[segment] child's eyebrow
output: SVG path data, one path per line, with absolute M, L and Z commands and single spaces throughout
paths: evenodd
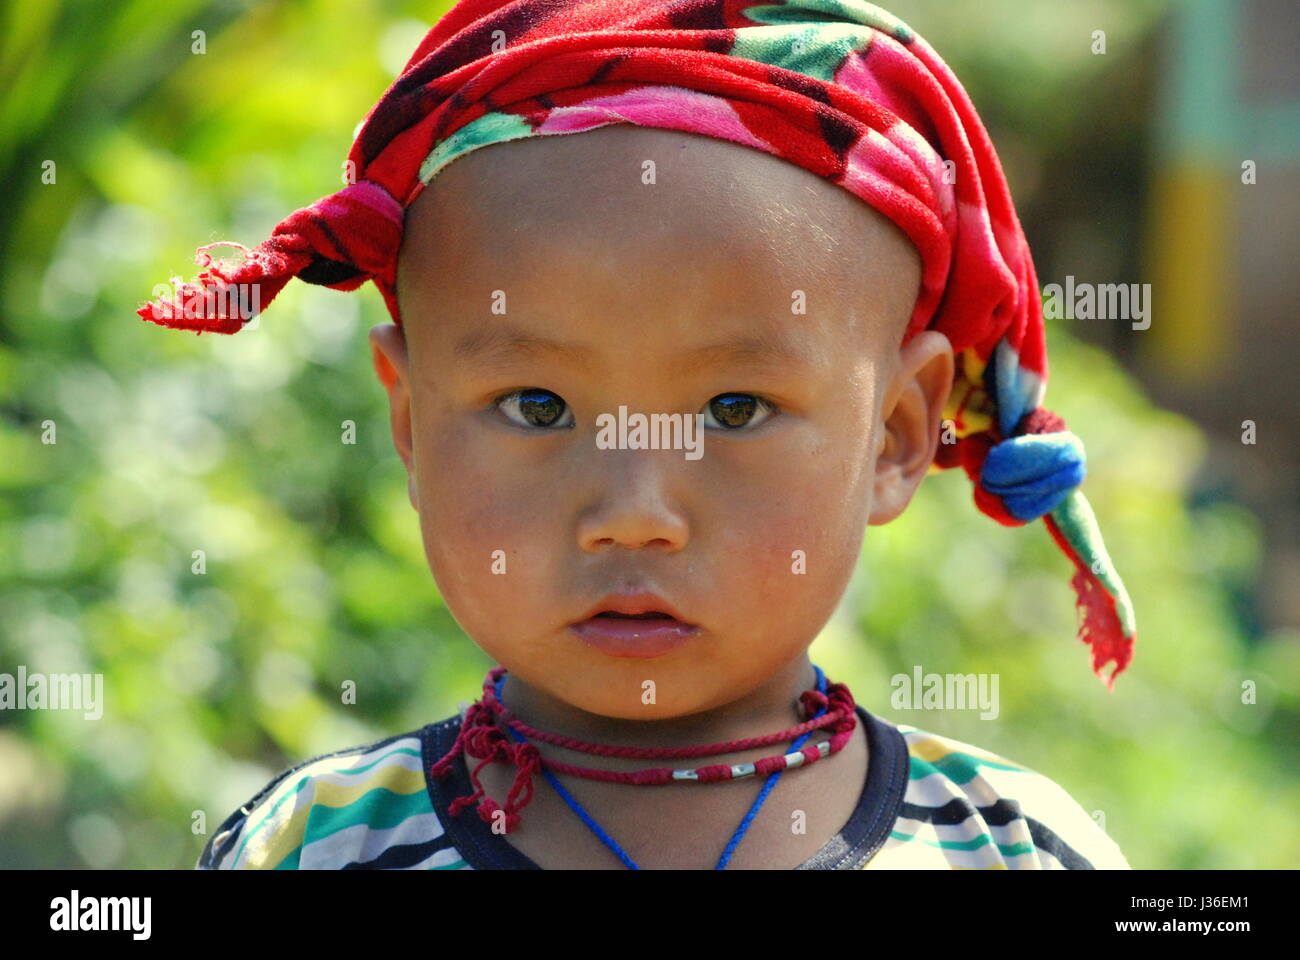
M 580 344 L 541 337 L 514 327 L 477 330 L 463 336 L 453 347 L 455 362 L 488 369 L 507 366 L 527 358 L 548 354 L 571 363 L 591 365 L 598 357 L 598 351 Z M 685 351 L 673 360 L 678 370 L 690 373 L 711 365 L 795 368 L 806 369 L 814 365 L 806 353 L 781 339 L 762 334 L 755 334 L 735 339 L 723 340 Z
M 694 349 L 677 360 L 683 370 L 693 372 L 707 366 L 740 366 L 756 368 L 776 368 L 803 371 L 815 366 L 807 352 L 782 339 L 763 334 L 753 334 L 742 338 L 720 341 Z
M 514 327 L 475 330 L 459 339 L 453 349 L 454 360 L 459 364 L 468 364 L 488 368 L 501 367 L 524 358 L 541 354 L 549 354 L 572 361 L 590 362 L 595 359 L 596 352 L 590 348 L 579 344 L 540 337 Z

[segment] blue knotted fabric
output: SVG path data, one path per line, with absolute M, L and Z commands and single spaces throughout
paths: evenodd
M 1021 522 L 1030 522 L 1051 511 L 1082 483 L 1086 475 L 1085 453 L 1081 440 L 1071 431 L 1012 436 L 993 446 L 988 452 L 981 471 L 981 484 L 988 492 L 1001 498 L 1008 512 Z

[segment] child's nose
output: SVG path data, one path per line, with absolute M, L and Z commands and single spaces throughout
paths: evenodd
M 600 551 L 615 545 L 636 549 L 649 547 L 670 552 L 682 549 L 689 539 L 689 525 L 683 508 L 674 498 L 671 488 L 673 474 L 681 466 L 661 462 L 672 454 L 668 451 L 602 451 L 602 456 L 614 456 L 623 459 L 614 469 L 595 473 L 600 478 L 591 490 L 591 500 L 580 515 L 577 527 L 578 546 L 585 551 Z

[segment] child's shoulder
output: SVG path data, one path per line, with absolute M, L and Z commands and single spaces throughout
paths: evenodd
M 941 867 L 987 869 L 1131 869 L 1118 846 L 1067 791 L 1051 779 L 1023 765 L 969 743 L 900 723 L 894 724 L 908 746 L 908 781 L 903 802 L 889 839 L 867 867 L 873 869 Z
M 196 869 L 359 869 L 456 867 L 463 865 L 444 833 L 426 788 L 424 766 L 427 727 L 379 741 L 313 757 L 281 772 L 222 823 L 205 847 L 197 863 Z

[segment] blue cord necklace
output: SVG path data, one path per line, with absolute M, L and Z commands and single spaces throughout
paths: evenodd
M 547 781 L 588 828 L 631 870 L 641 869 L 633 860 L 594 820 L 559 782 L 551 772 L 543 767 L 541 771 Z M 739 843 L 779 778 L 784 771 L 777 771 L 769 775 L 758 796 L 733 834 L 714 869 L 720 870 L 725 869 Z M 823 671 L 814 664 L 818 692 L 826 695 L 827 683 Z M 495 683 L 494 690 L 497 700 L 504 705 L 501 695 L 506 677 L 503 673 Z M 812 735 L 810 731 L 800 736 L 794 743 L 792 749 L 797 752 Z M 507 732 L 517 742 L 526 742 L 526 738 L 507 726 Z M 823 716 L 827 712 L 825 707 L 817 712 L 814 718 Z

